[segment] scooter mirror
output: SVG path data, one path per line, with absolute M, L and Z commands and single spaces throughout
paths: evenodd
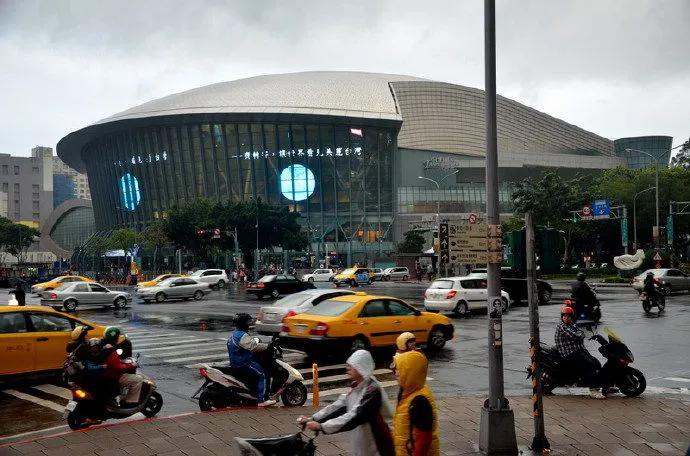
M 257 343 L 260 343 L 261 342 L 259 338 L 258 337 L 254 337 L 254 341 Z

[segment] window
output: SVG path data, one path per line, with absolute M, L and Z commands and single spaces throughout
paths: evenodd
M 32 167 L 32 173 L 35 174 L 39 174 L 40 172 L 40 171 L 39 167 Z
M 19 192 L 20 190 L 20 185 L 19 183 L 15 183 L 14 186 L 14 190 L 15 192 Z
M 475 280 L 464 280 L 460 282 L 462 288 L 465 289 L 474 289 L 478 288 Z
M 372 300 L 367 303 L 358 317 L 379 317 L 386 316 L 387 314 L 384 300 Z
M 327 316 L 337 316 L 342 314 L 351 308 L 358 301 L 345 301 L 327 300 L 316 306 L 304 313 L 307 314 L 312 315 Z
M 81 283 L 74 285 L 73 290 L 73 292 L 88 292 L 89 290 L 87 284 Z
M 8 175 L 8 165 L 2 165 L 2 174 L 7 175 Z
M 20 173 L 20 167 L 18 166 L 14 166 L 14 173 L 15 175 L 19 175 Z
M 0 313 L 0 334 L 24 333 L 27 332 L 26 323 L 23 313 L 15 312 L 11 312 L 7 313 Z
M 414 310 L 400 302 L 396 301 L 388 301 L 388 304 L 390 315 L 399 316 L 403 316 L 410 315 L 414 314 Z
M 449 280 L 436 280 L 431 284 L 430 288 L 433 289 L 452 289 L 453 287 L 453 281 Z
M 102 286 L 97 284 L 91 284 L 89 285 L 90 287 L 92 292 L 107 292 L 108 290 Z M 81 286 L 83 285 L 79 285 L 77 286 Z
M 32 184 L 32 191 L 34 192 L 38 192 L 39 190 L 39 185 L 34 184 L 33 186 Z
M 35 331 L 40 332 L 71 332 L 73 329 L 73 325 L 72 321 L 62 316 L 46 314 L 31 314 L 30 317 L 31 322 Z
M 6 193 L 8 192 L 8 182 L 7 184 L 6 182 L 2 184 L 2 191 Z
M 220 271 L 216 270 L 209 270 L 211 271 L 206 271 L 201 275 L 203 276 L 207 276 L 220 275 Z

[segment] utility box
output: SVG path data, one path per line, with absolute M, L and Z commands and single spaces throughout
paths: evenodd
M 519 277 L 526 275 L 526 259 L 525 250 L 526 246 L 525 229 L 512 231 L 505 234 L 504 244 L 507 248 L 505 250 L 505 264 L 511 268 L 514 273 Z
M 539 266 L 539 275 L 556 273 L 560 271 L 561 247 L 561 237 L 559 231 L 553 228 L 537 226 L 535 236 L 535 244 L 537 260 L 536 264 Z M 507 232 L 504 236 L 505 259 L 504 264 L 510 268 L 516 277 L 526 277 L 526 238 L 525 229 Z

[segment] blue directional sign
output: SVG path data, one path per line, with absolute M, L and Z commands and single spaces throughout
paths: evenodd
M 592 218 L 610 218 L 610 204 L 608 200 L 594 200 L 591 206 Z

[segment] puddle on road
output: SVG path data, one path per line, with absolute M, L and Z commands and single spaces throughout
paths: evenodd
M 100 316 L 106 315 L 115 317 L 113 324 L 127 325 L 131 327 L 142 326 L 142 327 L 155 326 L 173 329 L 196 331 L 214 331 L 227 332 L 233 329 L 232 316 L 201 317 L 192 315 L 178 314 L 168 315 L 157 313 L 151 313 L 132 311 L 130 308 L 125 310 L 109 311 L 99 312 Z M 76 315 L 87 320 L 100 320 L 98 317 L 94 318 L 93 311 L 79 315 L 78 311 Z

